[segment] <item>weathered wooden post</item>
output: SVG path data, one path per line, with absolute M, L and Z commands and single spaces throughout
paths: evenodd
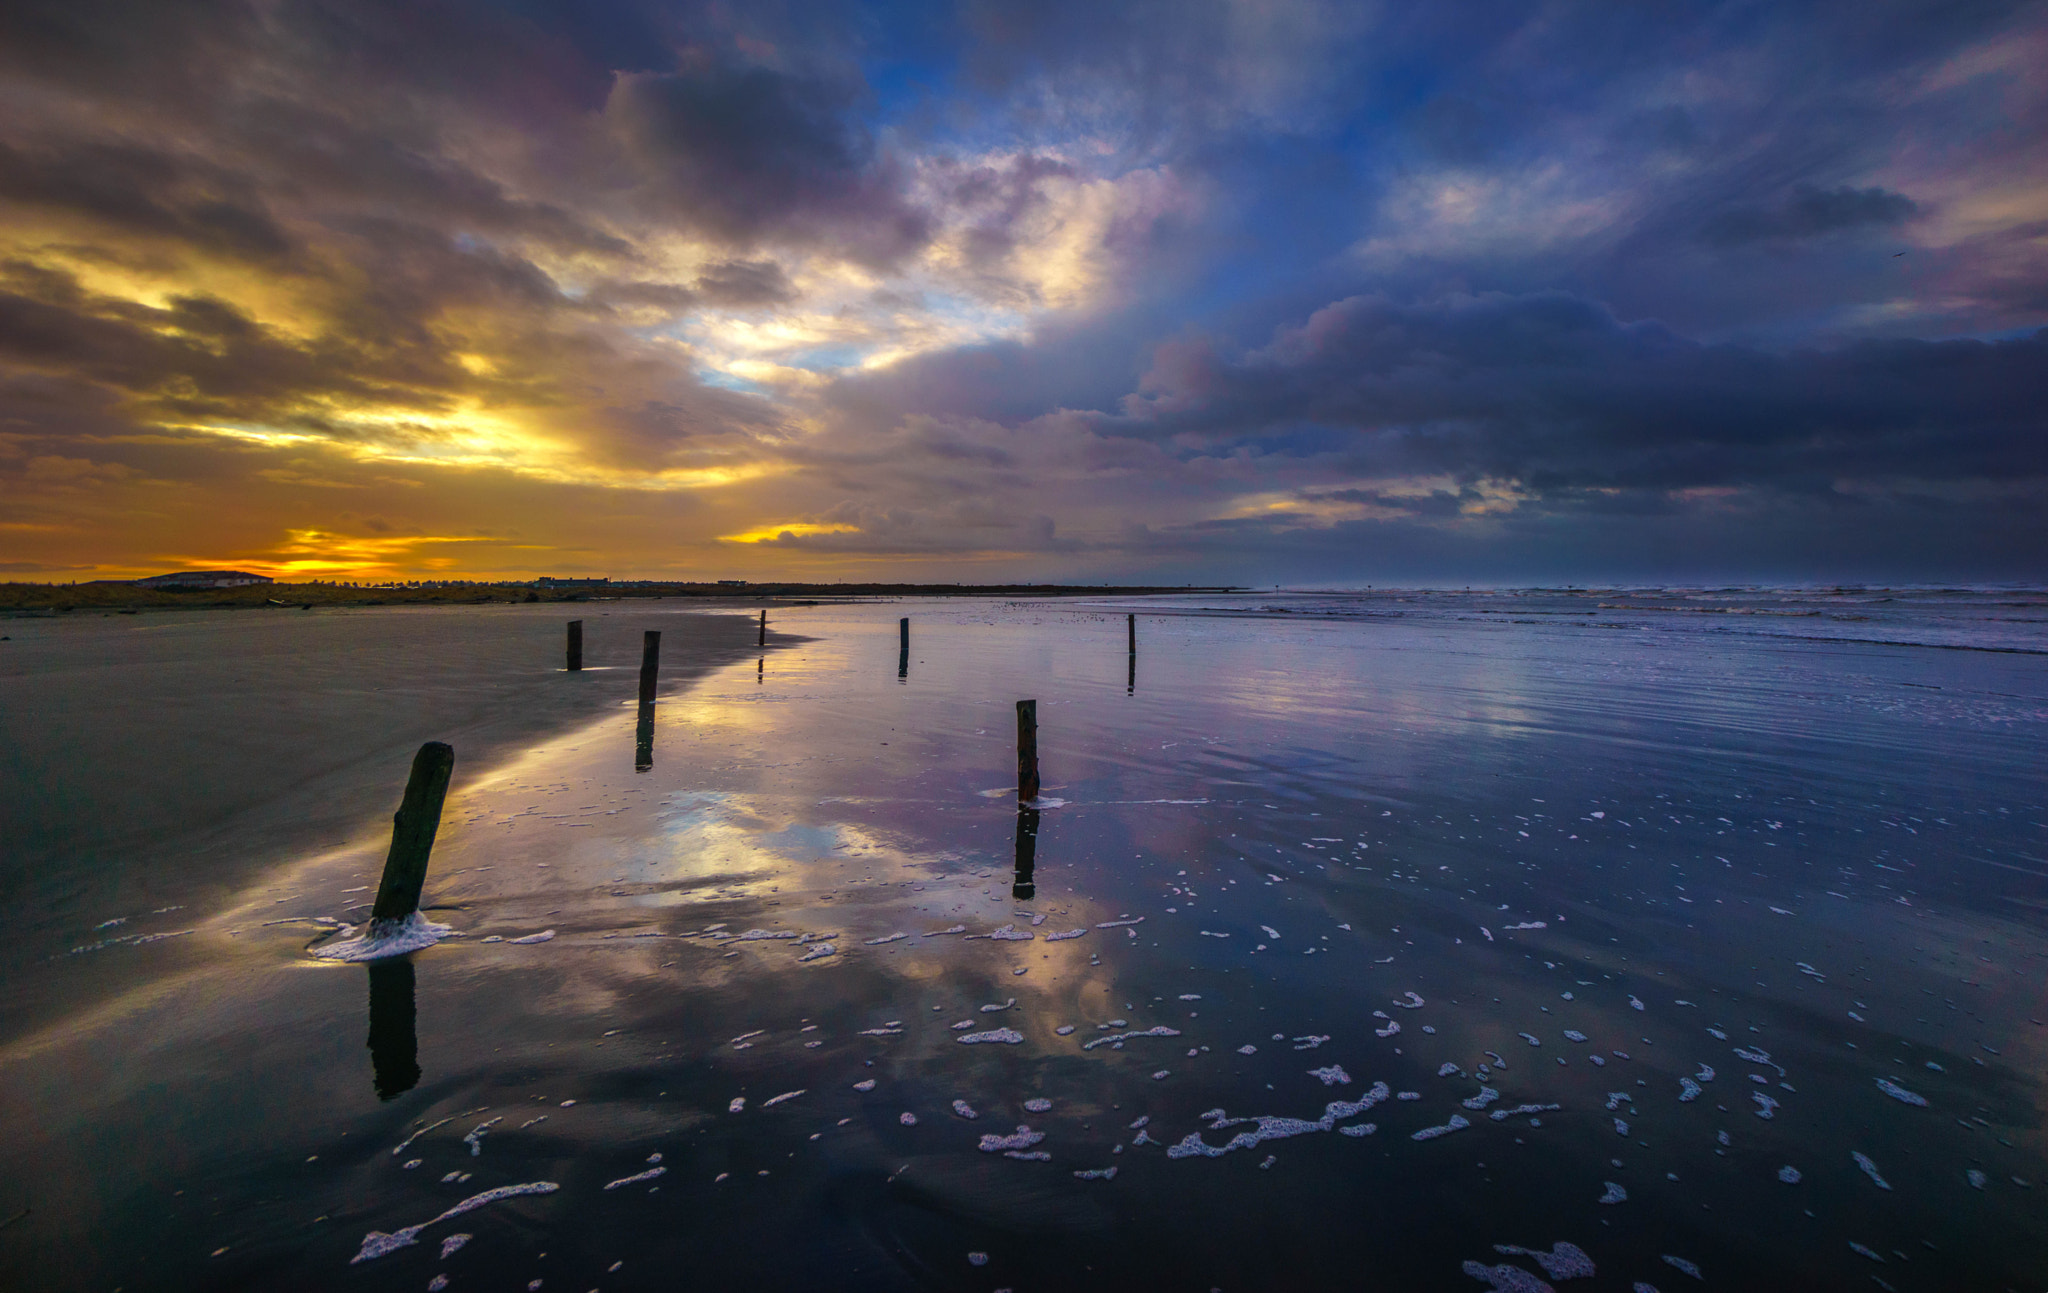
M 1135 613 L 1127 614 L 1128 654 L 1135 656 L 1137 649 L 1135 629 Z
M 904 617 L 899 620 L 899 649 L 905 652 L 909 651 L 910 639 L 910 621 L 908 617 Z
M 1014 857 L 1013 900 L 1029 900 L 1035 897 L 1034 869 L 1037 836 L 1039 827 L 1040 811 L 1032 808 L 1020 808 L 1017 819 Z
M 415 756 L 400 808 L 394 816 L 394 835 L 371 914 L 372 937 L 416 913 L 441 812 L 452 773 L 454 758 L 452 747 L 442 742 L 426 742 Z
M 567 623 L 566 671 L 581 671 L 583 664 L 583 621 L 573 620 Z
M 643 706 L 655 703 L 661 632 L 649 630 L 644 633 L 643 652 L 640 674 L 638 700 Z
M 1017 744 L 1018 794 L 1020 803 L 1028 803 L 1039 799 L 1040 781 L 1037 752 L 1036 700 L 1030 699 L 1016 701 L 1018 729 Z
M 767 622 L 767 613 L 765 608 L 760 611 L 759 633 L 757 647 L 765 647 L 765 642 Z

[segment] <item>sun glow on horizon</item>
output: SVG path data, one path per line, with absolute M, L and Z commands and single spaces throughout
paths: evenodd
M 860 526 L 844 523 L 825 523 L 792 522 L 779 524 L 761 525 L 741 533 L 719 536 L 720 543 L 751 544 L 770 543 L 785 536 L 798 537 L 819 534 L 859 532 Z

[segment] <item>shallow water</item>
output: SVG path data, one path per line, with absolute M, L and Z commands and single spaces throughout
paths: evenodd
M 1473 1287 L 1576 1245 L 1607 1287 L 1756 1287 L 2031 1288 L 2048 1264 L 2040 1122 L 2048 881 L 2040 773 L 2048 706 L 2044 599 L 2024 591 L 1547 593 L 777 608 L 776 628 L 805 639 L 675 690 L 641 716 L 622 673 L 616 711 L 457 778 L 427 886 L 431 916 L 458 934 L 410 958 L 368 966 L 317 963 L 315 918 L 359 920 L 383 845 L 318 837 L 229 896 L 171 913 L 97 913 L 18 976 L 46 997 L 91 965 L 94 988 L 60 1024 L 12 1035 L 0 1057 L 0 1098 L 15 1114 L 0 1181 L 1 1279 L 32 1288 L 489 1288 L 669 1288 L 681 1281 L 894 1289 Z M 1036 698 L 1046 808 L 1016 811 L 1013 701 Z

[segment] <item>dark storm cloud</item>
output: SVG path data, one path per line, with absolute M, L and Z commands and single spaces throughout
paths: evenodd
M 1946 580 L 1965 570 L 1974 578 L 2039 579 L 2039 555 L 2048 539 L 2048 520 L 2030 500 L 2012 496 L 1966 501 L 1920 496 L 1866 501 L 1836 499 L 1821 508 L 1750 496 L 1719 507 L 1679 506 L 1662 497 L 1645 506 L 1582 512 L 1527 509 L 1456 526 L 1432 516 L 1394 516 L 1306 528 L 1279 518 L 1250 518 L 1131 529 L 1117 536 L 1122 550 L 1147 557 L 1162 577 L 1248 581 L 1282 570 L 1303 582 L 1610 581 L 1813 579 Z
M 47 78 L 59 79 L 92 91 L 114 94 L 161 91 L 204 75 L 222 53 L 257 39 L 262 28 L 258 5 L 230 0 L 133 0 L 123 3 L 81 3 L 74 0 L 13 0 L 0 8 L 0 63 Z
M 831 408 L 871 429 L 886 429 L 910 413 L 942 417 L 980 417 L 1014 425 L 1059 408 L 1108 408 L 1131 389 L 1147 365 L 1146 346 L 1136 338 L 1151 325 L 1115 318 L 1074 329 L 1049 325 L 1028 341 L 1002 341 L 911 357 L 877 371 L 840 375 L 825 392 Z
M 1765 207 L 1733 207 L 1711 218 L 1700 231 L 1702 240 L 1712 245 L 1733 246 L 1768 240 L 1795 240 L 1870 228 L 1891 228 L 1919 215 L 1920 205 L 1906 196 L 1876 187 L 1821 189 L 1802 185 L 1781 202 Z
M 1691 341 L 1655 324 L 1625 324 L 1597 305 L 1562 293 L 1487 295 L 1413 305 L 1360 296 L 1333 304 L 1258 350 L 1233 358 L 1200 341 L 1169 344 L 1121 417 L 1101 422 L 1106 431 L 1218 442 L 1285 437 L 1305 426 L 1345 432 L 1340 454 L 1353 471 L 1448 473 L 1462 479 L 1510 481 L 1543 492 L 1592 487 L 1676 490 L 1718 486 L 1798 487 L 1800 482 L 1841 476 L 1953 480 L 2038 480 L 2047 475 L 2048 333 L 2007 341 L 1888 341 L 1785 354 Z
M 133 395 L 158 394 L 185 410 L 254 411 L 266 399 L 312 390 L 340 392 L 359 385 L 339 386 L 314 354 L 277 340 L 226 305 L 201 298 L 180 298 L 164 309 L 86 297 L 74 284 L 42 278 L 33 284 L 58 299 L 39 299 L 16 291 L 0 292 L 0 360 L 27 371 L 79 377 Z
M 769 67 L 714 64 L 672 72 L 621 75 L 605 114 L 648 177 L 648 190 L 665 209 L 679 213 L 698 228 L 736 244 L 749 245 L 768 237 L 830 242 L 851 254 L 885 263 L 913 249 L 929 235 L 929 219 L 904 199 L 902 174 L 855 122 L 858 86 L 840 79 L 789 73 Z
M 540 246 L 629 258 L 632 245 L 555 202 L 517 197 L 442 148 L 432 135 L 408 142 L 389 135 L 389 123 L 367 123 L 325 106 L 268 97 L 239 115 L 234 133 L 222 141 L 234 143 L 251 172 L 262 175 L 281 196 L 331 216 L 353 211 L 370 217 L 400 217 L 453 230 L 533 241 Z
M 773 261 L 752 261 L 728 260 L 709 266 L 697 278 L 695 288 L 704 298 L 718 305 L 738 307 L 770 305 L 787 302 L 795 298 L 796 292 L 780 264 Z
M 1463 508 L 1483 502 L 1483 495 L 1474 489 L 1467 488 L 1458 492 L 1438 489 L 1422 493 L 1398 493 L 1384 490 L 1358 489 L 1303 490 L 1299 496 L 1302 502 L 1312 504 L 1336 502 L 1357 504 L 1414 516 L 1449 517 L 1458 515 Z
M 200 158 L 115 142 L 73 142 L 61 148 L 21 149 L 0 141 L 0 203 L 51 212 L 61 217 L 94 221 L 116 232 L 171 239 L 217 253 L 266 262 L 279 259 L 291 250 L 294 241 L 266 210 L 253 180 Z
M 941 202 L 965 221 L 964 249 L 970 266 L 984 271 L 996 268 L 1019 246 L 1019 225 L 1043 210 L 1047 204 L 1041 184 L 1048 179 L 1073 179 L 1081 173 L 1074 165 L 1058 158 L 1027 153 L 1000 164 L 961 165 L 944 159 L 933 166 L 929 182 L 938 190 Z

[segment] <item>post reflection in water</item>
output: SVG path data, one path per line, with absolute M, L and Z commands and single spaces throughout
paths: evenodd
M 1018 811 L 1015 844 L 1015 873 L 1013 879 L 1013 899 L 1028 900 L 1035 896 L 1035 884 L 1033 879 L 1040 810 L 1025 808 Z
M 1127 683 L 1127 695 L 1134 695 L 1135 689 L 1135 676 L 1137 660 L 1137 656 L 1134 649 L 1128 656 Z
M 653 756 L 654 724 L 655 706 L 649 702 L 642 702 L 638 707 L 636 729 L 635 772 L 645 772 L 652 768 Z
M 909 652 L 907 646 L 899 651 L 899 664 L 897 676 L 899 680 L 907 680 L 909 660 Z
M 367 964 L 369 991 L 369 1025 L 366 1045 L 371 1052 L 374 1089 L 381 1100 L 388 1101 L 413 1088 L 423 1074 L 417 1061 L 415 971 L 410 956 L 373 961 Z
M 765 656 L 761 656 L 757 661 L 757 685 L 763 684 L 765 678 Z

